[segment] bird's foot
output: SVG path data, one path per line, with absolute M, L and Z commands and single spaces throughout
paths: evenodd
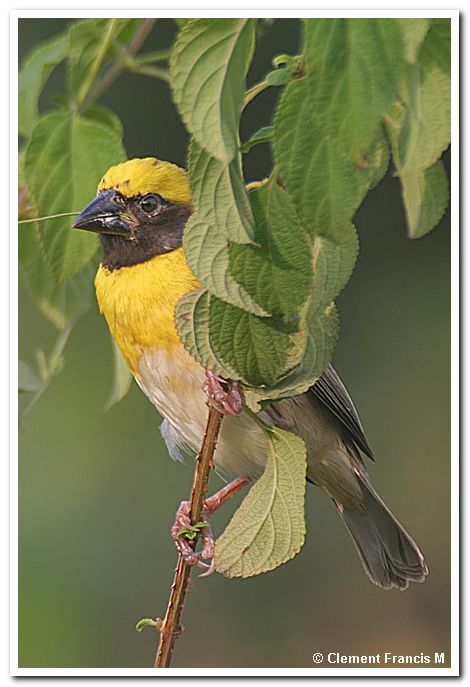
M 214 572 L 214 561 L 215 543 L 210 522 L 211 511 L 207 505 L 203 506 L 201 513 L 202 520 L 194 525 L 192 525 L 190 515 L 191 506 L 190 501 L 182 501 L 176 513 L 176 518 L 171 530 L 171 535 L 178 553 L 181 554 L 187 564 L 201 568 L 205 571 L 201 576 L 208 576 Z M 202 544 L 202 548 L 200 552 L 196 552 L 193 547 L 193 542 L 199 534 Z
M 171 535 L 178 552 L 188 564 L 204 569 L 203 577 L 211 575 L 215 569 L 214 557 L 215 551 L 215 542 L 210 521 L 211 516 L 221 505 L 248 483 L 247 477 L 239 477 L 223 487 L 205 501 L 201 513 L 201 521 L 194 524 L 191 523 L 191 501 L 182 501 L 176 513 L 175 521 L 171 529 Z M 202 545 L 200 552 L 194 551 L 194 542 L 199 535 Z
M 237 415 L 241 412 L 243 404 L 242 394 L 240 390 L 238 382 L 231 380 L 225 380 L 206 369 L 206 380 L 203 385 L 203 389 L 208 397 L 208 403 L 221 413 L 227 415 Z

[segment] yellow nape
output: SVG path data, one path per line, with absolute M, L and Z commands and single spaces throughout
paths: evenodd
M 182 346 L 175 327 L 174 310 L 177 302 L 183 295 L 200 287 L 198 282 L 186 264 L 182 248 L 157 256 L 149 261 L 111 271 L 101 265 L 95 279 L 96 294 L 100 310 L 103 314 L 114 337 L 133 373 L 137 376 L 137 364 L 143 352 L 176 345 Z
M 98 192 L 110 189 L 114 189 L 128 198 L 149 193 L 155 193 L 167 200 L 174 203 L 191 203 L 191 193 L 187 174 L 185 170 L 170 162 L 157 160 L 156 158 L 135 158 L 110 168 L 99 183 Z

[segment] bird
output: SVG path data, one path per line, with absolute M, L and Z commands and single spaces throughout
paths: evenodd
M 183 247 L 184 228 L 193 212 L 189 179 L 186 170 L 171 162 L 147 157 L 130 159 L 110 168 L 100 181 L 96 195 L 75 220 L 73 227 L 98 233 L 103 251 L 103 258 L 96 274 L 95 285 L 98 306 L 138 385 L 163 418 L 161 432 L 171 457 L 179 459 L 184 451 L 197 452 L 202 443 L 208 412 L 208 401 L 225 415 L 213 461 L 215 470 L 234 478 L 205 502 L 203 514 L 207 526 L 201 529 L 202 551 L 197 553 L 179 534 L 182 526 L 192 528 L 188 502 L 181 503 L 172 531 L 176 547 L 188 562 L 210 573 L 214 570 L 214 541 L 208 518 L 229 497 L 262 474 L 268 451 L 266 435 L 250 413 L 244 411 L 242 394 L 236 381 L 222 379 L 199 364 L 185 348 L 178 335 L 175 322 L 175 306 L 180 298 L 201 286 L 186 262 Z M 331 363 L 307 392 L 273 402 L 261 411 L 265 420 L 275 426 L 292 432 L 304 440 L 307 451 L 307 481 L 318 487 L 329 496 L 351 537 L 368 578 L 382 589 L 406 589 L 410 582 L 423 582 L 428 572 L 423 555 L 415 542 L 385 504 L 373 487 L 362 455 L 374 459 L 358 414 L 347 390 Z

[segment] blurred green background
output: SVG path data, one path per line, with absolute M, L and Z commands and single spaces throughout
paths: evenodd
M 185 632 L 176 644 L 174 667 L 312 667 L 311 655 L 318 651 L 371 654 L 387 650 L 399 654 L 446 652 L 447 666 L 450 662 L 450 224 L 449 211 L 437 229 L 421 240 L 407 240 L 398 180 L 390 174 L 366 199 L 356 217 L 362 249 L 352 280 L 338 300 L 342 327 L 334 361 L 354 399 L 378 461 L 369 468 L 378 491 L 422 547 L 431 572 L 426 583 L 401 592 L 384 592 L 367 581 L 348 535 L 329 500 L 315 488 L 307 488 L 307 542 L 298 557 L 275 571 L 249 580 L 228 580 L 217 575 L 194 582 L 185 607 Z M 106 414 L 103 409 L 112 385 L 112 353 L 106 327 L 95 306 L 78 324 L 67 347 L 65 368 L 20 427 L 19 475 L 19 666 L 24 667 L 146 667 L 152 665 L 156 638 L 151 628 L 138 635 L 133 627 L 139 618 L 164 615 L 176 557 L 169 531 L 177 504 L 189 494 L 192 468 L 171 462 L 159 434 L 160 417 L 134 384 L 128 396 Z M 165 85 L 145 76 L 123 75 L 101 101 L 116 110 L 125 125 L 125 142 L 129 157 L 155 155 L 184 165 L 187 139 Z M 298 20 L 280 19 L 260 39 L 248 83 L 256 82 L 269 68 L 273 54 L 298 52 Z M 56 333 L 40 316 L 24 286 L 20 284 L 20 357 L 31 361 L 38 346 L 49 350 Z M 19 24 L 20 59 L 40 41 L 62 30 L 68 19 L 20 19 Z M 262 94 L 247 110 L 242 131 L 243 139 L 268 122 L 278 93 L 273 89 Z M 268 148 L 261 145 L 246 157 L 246 179 L 258 179 L 270 168 Z M 176 26 L 171 20 L 159 20 L 144 47 L 150 50 L 171 46 Z M 42 99 L 46 110 L 64 77 L 61 67 L 55 71 Z M 229 505 L 214 517 L 215 531 L 221 532 L 236 504 Z

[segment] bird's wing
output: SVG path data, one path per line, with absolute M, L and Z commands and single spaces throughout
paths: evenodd
M 335 415 L 338 420 L 342 423 L 347 437 L 353 441 L 370 459 L 374 460 L 373 453 L 365 436 L 358 414 L 350 397 L 343 383 L 333 367 L 330 364 L 315 384 L 309 389 L 308 394 L 311 394 L 321 401 L 328 410 Z

